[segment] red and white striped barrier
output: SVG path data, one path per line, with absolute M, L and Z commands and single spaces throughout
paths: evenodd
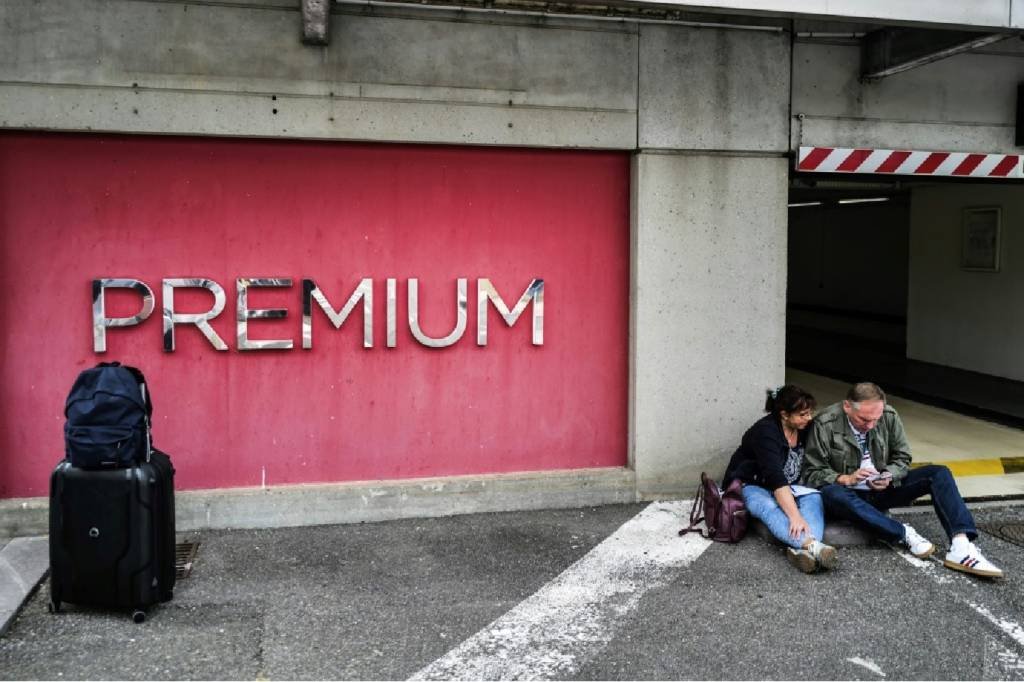
M 995 178 L 1024 178 L 1020 155 L 925 151 L 815 147 L 800 147 L 796 170 L 806 172 L 911 175 Z

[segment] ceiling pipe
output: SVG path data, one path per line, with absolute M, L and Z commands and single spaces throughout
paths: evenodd
M 870 34 L 863 45 L 862 61 L 865 66 L 861 77 L 862 81 L 870 82 L 913 69 L 1007 39 L 1013 34 L 1001 33 L 978 35 L 935 49 L 929 49 L 910 43 L 910 39 L 920 36 L 935 36 L 934 40 L 941 40 L 943 35 L 939 32 L 881 30 Z
M 610 16 L 595 15 L 582 13 L 578 14 L 530 10 L 522 10 L 493 7 L 472 7 L 453 4 L 431 3 L 396 2 L 389 0 L 336 0 L 337 4 L 361 7 L 386 7 L 494 14 L 514 16 L 521 16 L 641 24 L 674 25 L 702 28 L 724 29 L 781 33 L 785 31 L 784 27 L 725 23 L 727 22 L 708 22 L 665 19 L 658 19 L 620 15 Z

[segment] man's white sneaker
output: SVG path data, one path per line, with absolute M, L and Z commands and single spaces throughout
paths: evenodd
M 1000 578 L 1004 577 L 1004 572 L 986 559 L 973 543 L 968 543 L 966 551 L 956 552 L 952 549 L 945 555 L 944 565 L 949 568 L 960 571 L 986 577 Z
M 909 525 L 903 523 L 905 530 L 904 543 L 912 554 L 919 559 L 923 559 L 932 555 L 935 551 L 935 546 Z

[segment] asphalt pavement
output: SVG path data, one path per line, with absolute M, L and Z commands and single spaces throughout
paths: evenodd
M 686 503 L 671 505 L 624 505 L 572 510 L 487 514 L 366 524 L 261 530 L 203 531 L 181 538 L 200 542 L 190 577 L 179 580 L 173 601 L 152 609 L 146 622 L 135 625 L 125 613 L 70 606 L 58 614 L 47 613 L 48 582 L 43 581 L 0 640 L 0 679 L 444 679 L 491 675 L 529 679 L 1024 679 L 1024 548 L 983 532 L 980 546 L 1008 575 L 994 582 L 954 573 L 935 561 L 919 561 L 880 543 L 843 548 L 837 570 L 805 576 L 787 563 L 781 549 L 752 534 L 735 546 L 676 536 Z M 1024 523 L 1024 505 L 1002 504 L 975 507 L 977 522 Z M 945 549 L 941 529 L 929 507 L 897 513 Z

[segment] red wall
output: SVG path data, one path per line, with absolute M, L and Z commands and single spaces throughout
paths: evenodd
M 120 360 L 146 371 L 154 398 L 154 443 L 174 456 L 180 489 L 290 483 L 359 480 L 625 465 L 626 455 L 628 286 L 628 156 L 613 153 L 298 142 L 7 133 L 0 136 L 0 339 L 0 497 L 46 495 L 49 471 L 62 455 L 63 402 L 78 371 L 102 360 Z M 194 326 L 178 326 L 175 353 L 162 352 L 160 282 L 169 277 L 208 277 L 222 284 L 229 304 L 212 324 L 231 350 L 217 353 Z M 137 327 L 107 330 L 107 354 L 92 352 L 90 281 L 102 277 L 142 278 L 156 293 L 156 311 Z M 360 305 L 338 331 L 314 305 L 314 349 L 301 350 L 301 279 L 313 278 L 338 310 L 362 277 L 375 278 L 375 348 L 363 349 Z M 511 307 L 534 276 L 545 279 L 544 346 L 530 344 L 530 307 L 511 329 L 491 309 L 488 347 L 476 346 L 476 282 L 487 276 Z M 292 338 L 293 351 L 237 351 L 235 340 L 235 278 L 291 277 L 291 290 L 250 289 L 249 308 L 287 307 L 287 319 L 250 322 L 251 339 Z M 455 278 L 470 278 L 467 332 L 454 347 L 430 350 L 414 341 L 406 322 L 406 280 L 420 279 L 420 320 L 425 333 L 442 337 L 455 326 Z M 385 278 L 399 279 L 398 346 L 385 348 Z M 128 316 L 139 309 L 137 294 L 108 291 L 107 316 Z M 178 290 L 177 312 L 202 312 L 211 305 L 212 295 Z

